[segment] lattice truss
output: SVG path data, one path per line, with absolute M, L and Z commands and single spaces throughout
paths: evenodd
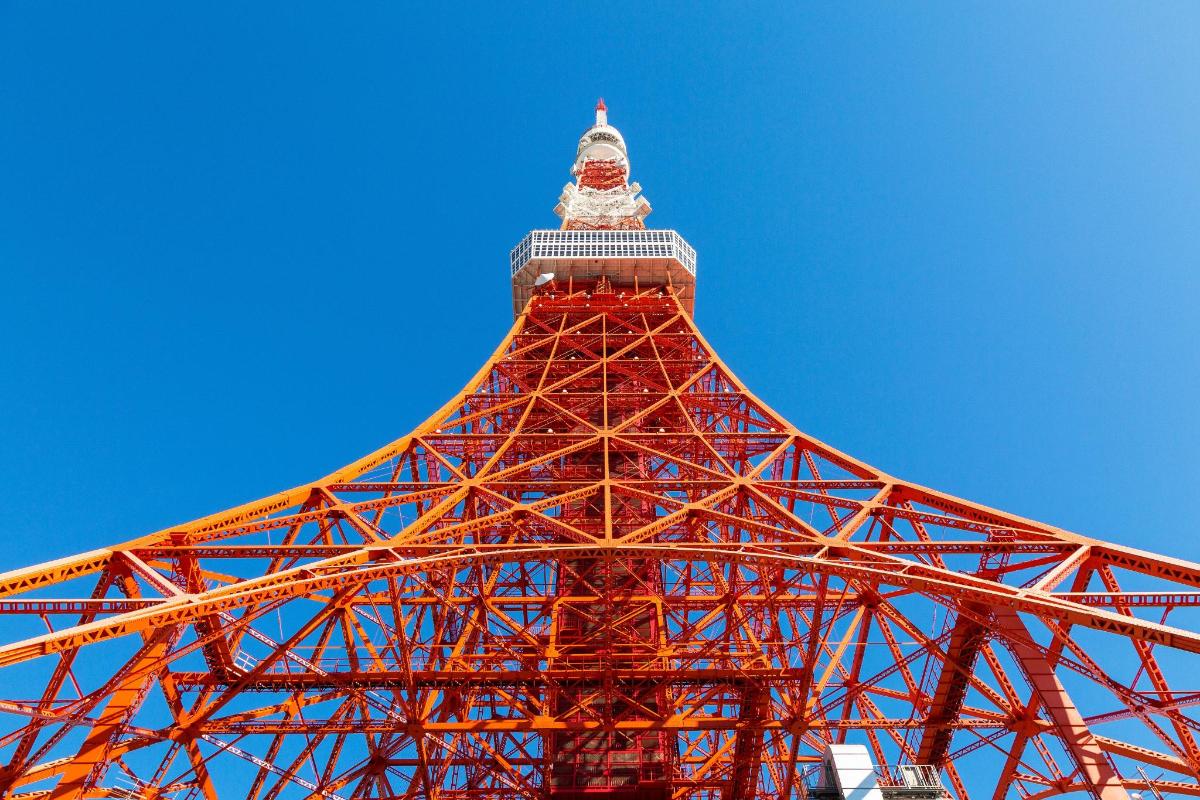
M 801 775 L 829 742 L 865 742 L 878 763 L 935 764 L 955 797 L 1039 797 L 1074 792 L 1115 799 L 1157 777 L 1160 790 L 1198 796 L 1196 614 L 1200 566 L 1069 533 L 902 481 L 806 436 L 753 396 L 720 361 L 668 290 L 593 292 L 577 281 L 575 294 L 537 295 L 490 360 L 454 399 L 409 435 L 320 481 L 118 546 L 0 575 L 5 645 L 0 646 L 0 785 L 7 797 L 248 798 L 499 798 L 571 796 L 572 790 L 638 785 L 665 787 L 660 797 L 729 800 L 803 797 Z
M 563 219 L 563 227 L 570 230 L 615 229 L 645 229 L 644 219 L 651 211 L 649 204 L 640 194 L 641 188 L 638 183 L 628 184 L 628 165 L 622 160 L 585 159 L 576 170 L 576 183 L 565 185 L 556 211 Z
M 580 186 L 587 187 L 600 191 L 604 191 L 625 186 L 627 182 L 627 170 L 625 164 L 619 160 L 601 159 L 588 159 L 583 162 L 576 179 Z

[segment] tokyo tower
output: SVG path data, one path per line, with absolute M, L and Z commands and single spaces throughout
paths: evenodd
M 561 227 L 529 232 L 510 253 L 515 324 L 464 389 L 412 432 L 318 481 L 114 546 L 0 574 L 0 796 L 11 798 L 439 800 L 737 800 L 993 798 L 1200 796 L 1200 619 L 1200 566 L 1014 516 L 891 476 L 802 432 L 753 395 L 718 357 L 695 325 L 696 253 L 677 232 L 646 228 L 650 206 L 631 179 L 627 146 L 599 103 L 557 207 Z

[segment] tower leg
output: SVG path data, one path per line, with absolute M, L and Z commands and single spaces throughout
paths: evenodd
M 1089 786 L 1090 793 L 1098 800 L 1129 800 L 1129 796 L 1120 778 L 1115 771 L 1043 652 L 1032 644 L 1032 636 L 1016 612 L 1007 608 L 998 608 L 993 611 L 997 629 L 1005 635 L 1008 646 L 1030 682 L 1032 688 Z

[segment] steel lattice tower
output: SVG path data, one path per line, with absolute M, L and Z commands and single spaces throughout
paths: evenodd
M 1188 712 L 1200 703 L 1199 565 L 1090 538 L 982 506 L 890 476 L 799 431 L 752 394 L 719 359 L 694 324 L 695 253 L 676 232 L 645 229 L 649 206 L 630 182 L 626 145 L 599 105 L 558 208 L 561 229 L 531 232 L 511 253 L 516 321 L 491 358 L 454 398 L 408 435 L 318 481 L 237 508 L 103 549 L 0 575 L 5 642 L 0 648 L 0 793 L 12 798 L 441 798 L 445 800 L 764 800 L 828 796 L 827 754 L 856 743 L 871 758 L 875 791 L 911 797 L 1037 798 L 1074 793 L 1112 800 L 1137 790 L 1200 796 L 1200 723 Z

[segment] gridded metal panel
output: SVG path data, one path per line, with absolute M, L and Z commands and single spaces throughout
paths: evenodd
M 541 259 L 597 258 L 604 259 L 667 258 L 676 260 L 694 277 L 696 273 L 696 252 L 675 230 L 533 230 L 511 252 L 511 273 L 514 277 L 531 261 Z

